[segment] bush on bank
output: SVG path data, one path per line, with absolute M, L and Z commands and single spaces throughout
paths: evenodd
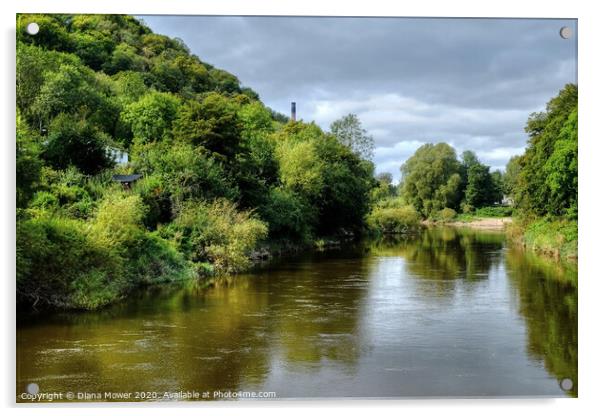
M 367 218 L 367 222 L 369 229 L 376 233 L 385 234 L 394 234 L 410 232 L 417 229 L 420 225 L 420 214 L 410 205 L 398 205 L 389 202 L 381 205 L 377 205 L 370 213 Z
M 578 224 L 576 220 L 570 220 L 563 218 L 549 217 L 537 219 L 516 219 L 507 229 L 508 236 L 513 241 L 522 245 L 526 248 L 541 254 L 553 257 L 562 260 L 576 260 L 578 256 Z

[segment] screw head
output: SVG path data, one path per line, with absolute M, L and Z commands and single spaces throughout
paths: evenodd
M 26 27 L 26 30 L 28 34 L 32 35 L 36 35 L 39 32 L 40 28 L 38 24 L 34 22 L 30 22 Z
M 562 39 L 568 39 L 572 37 L 572 29 L 569 27 L 565 26 L 560 29 L 559 33 Z
M 27 393 L 34 395 L 38 393 L 39 391 L 39 385 L 36 383 L 31 383 L 26 386 Z

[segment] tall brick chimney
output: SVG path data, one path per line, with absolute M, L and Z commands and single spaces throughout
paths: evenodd
M 291 119 L 292 121 L 296 121 L 296 104 L 295 102 L 291 102 Z

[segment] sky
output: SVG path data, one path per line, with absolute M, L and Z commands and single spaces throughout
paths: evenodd
M 355 113 L 375 141 L 374 161 L 377 173 L 389 171 L 397 182 L 400 176 L 400 166 L 424 143 L 448 142 L 459 154 L 465 150 L 473 150 L 482 162 L 502 171 L 511 156 L 521 154 L 528 142 L 524 127 L 530 113 L 545 110 L 545 105 L 566 83 L 576 83 L 577 29 L 575 20 L 516 19 L 346 18 L 285 17 L 140 16 L 154 32 L 182 39 L 200 59 L 237 76 L 243 85 L 254 89 L 266 105 L 289 116 L 291 100 L 297 102 L 297 118 L 315 122 L 327 131 L 333 121 L 349 113 Z M 558 34 L 562 26 L 572 28 L 572 39 L 564 39 Z

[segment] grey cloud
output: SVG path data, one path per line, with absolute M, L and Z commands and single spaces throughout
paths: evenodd
M 334 119 L 354 111 L 375 138 L 377 147 L 390 150 L 392 156 L 386 159 L 376 157 L 377 171 L 389 170 L 398 178 L 398 167 L 412 151 L 400 143 L 451 142 L 458 151 L 470 148 L 476 151 L 480 158 L 494 167 L 504 167 L 509 150 L 521 152 L 527 141 L 523 128 L 529 113 L 543 110 L 547 101 L 567 83 L 576 81 L 576 40 L 562 40 L 558 33 L 561 26 L 570 26 L 577 33 L 575 20 L 511 19 L 439 19 L 256 17 L 142 16 L 155 32 L 181 37 L 200 59 L 236 74 L 243 84 L 255 89 L 268 106 L 287 114 L 290 101 L 297 101 L 298 115 L 306 120 L 314 120 L 326 129 Z M 394 160 L 397 168 L 391 169 Z

